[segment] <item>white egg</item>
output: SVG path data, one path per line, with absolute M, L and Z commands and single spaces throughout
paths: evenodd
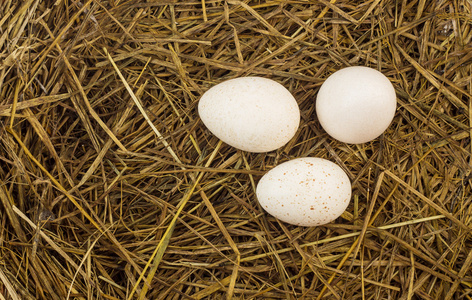
M 198 105 L 198 111 L 201 119 L 207 128 L 222 141 L 238 149 L 251 152 L 266 152 L 275 150 L 286 144 L 295 134 L 298 128 L 300 120 L 300 112 L 297 102 L 288 90 L 280 84 L 272 80 L 258 77 L 243 77 L 225 81 L 209 89 L 201 98 Z
M 320 123 L 326 132 L 334 138 L 342 142 L 356 144 L 364 143 L 373 140 L 382 134 L 388 127 L 392 121 L 396 110 L 396 94 L 393 86 L 386 76 L 374 69 L 366 67 L 356 66 L 342 69 L 332 74 L 322 85 L 318 93 L 316 101 L 316 112 Z
M 349 204 L 351 196 L 351 184 L 347 175 L 337 164 L 321 158 L 298 158 L 278 165 L 263 176 L 257 185 L 256 192 L 257 198 L 263 209 L 273 216 L 285 222 L 296 225 L 307 226 L 322 225 L 331 222 L 337 218 L 345 211 Z

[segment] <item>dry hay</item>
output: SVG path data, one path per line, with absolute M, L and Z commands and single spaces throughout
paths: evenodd
M 0 223 L 0 299 L 336 299 L 472 299 L 472 208 L 471 184 L 472 4 L 465 0 L 362 1 L 334 0 L 222 1 L 216 0 L 170 1 L 74 1 L 4 0 L 0 2 Z M 303 116 L 296 137 L 286 146 L 274 152 L 260 154 L 244 153 L 219 142 L 202 124 L 195 109 L 202 92 L 225 79 L 249 75 L 268 77 L 281 83 L 295 95 Z M 304 156 L 322 157 L 337 162 L 349 175 L 353 184 L 353 199 L 346 213 L 334 223 L 309 229 L 279 222 L 262 211 L 254 197 L 255 184 L 264 173 L 283 161 Z M 383 72 L 393 83 L 398 95 L 398 109 L 393 123 L 382 137 L 364 145 L 349 145 L 335 141 L 322 130 L 314 114 L 315 96 L 324 79 L 338 69 L 352 65 L 370 66 Z

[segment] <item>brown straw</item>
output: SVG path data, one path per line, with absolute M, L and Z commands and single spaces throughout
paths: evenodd
M 1 0 L 0 11 L 0 299 L 107 299 L 448 299 L 472 300 L 472 3 L 464 0 L 363 1 L 333 0 L 227 0 L 69 1 Z M 217 83 L 240 76 L 261 76 L 282 83 L 296 98 L 303 116 L 295 137 L 282 148 L 268 153 L 247 153 L 228 146 L 208 131 L 199 118 L 196 106 L 202 94 Z M 254 192 L 258 182 L 267 171 L 287 160 L 305 156 L 325 158 L 339 164 L 352 180 L 353 195 L 347 211 L 331 224 L 310 228 L 295 226 L 278 221 L 260 208 Z M 354 145 L 338 142 L 326 134 L 316 118 L 315 105 L 317 92 L 327 76 L 342 68 L 355 65 L 373 67 L 387 76 L 395 87 L 399 101 L 393 122 L 382 136 L 369 143 Z

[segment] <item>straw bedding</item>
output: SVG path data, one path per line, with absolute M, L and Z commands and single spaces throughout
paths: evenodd
M 465 0 L 361 1 L 334 0 L 222 1 L 216 0 L 174 1 L 158 0 L 146 1 L 2 0 L 0 10 L 0 299 L 472 299 L 472 201 L 471 184 L 472 4 Z M 239 151 L 219 141 L 203 125 L 196 110 L 198 100 L 208 88 L 227 79 L 249 75 L 270 78 L 286 86 L 296 98 L 302 113 L 299 131 L 287 145 L 276 151 L 258 154 Z M 322 157 L 338 163 L 352 180 L 353 196 L 347 211 L 333 223 L 311 229 L 282 223 L 262 211 L 255 197 L 255 186 L 264 173 L 286 160 L 305 156 Z M 329 137 L 320 127 L 314 111 L 315 96 L 324 79 L 337 70 L 352 65 L 370 66 L 384 73 L 394 85 L 399 103 L 393 123 L 380 138 L 362 145 L 343 144 Z

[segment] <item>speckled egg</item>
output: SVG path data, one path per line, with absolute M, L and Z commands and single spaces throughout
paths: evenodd
M 314 226 L 326 224 L 336 219 L 345 211 L 349 204 L 351 196 L 351 184 L 347 175 L 337 164 L 321 158 L 298 158 L 278 165 L 264 175 L 259 182 L 256 189 L 257 198 L 263 209 L 273 216 L 287 223 L 303 226 Z
M 300 113 L 298 105 L 291 93 L 283 86 L 275 81 L 259 77 L 242 77 L 225 81 L 209 89 L 201 98 L 198 105 L 198 111 L 201 119 L 206 127 L 216 136 L 224 142 L 236 148 L 250 152 L 266 152 L 275 150 L 286 144 L 295 134 L 298 128 L 300 120 Z

